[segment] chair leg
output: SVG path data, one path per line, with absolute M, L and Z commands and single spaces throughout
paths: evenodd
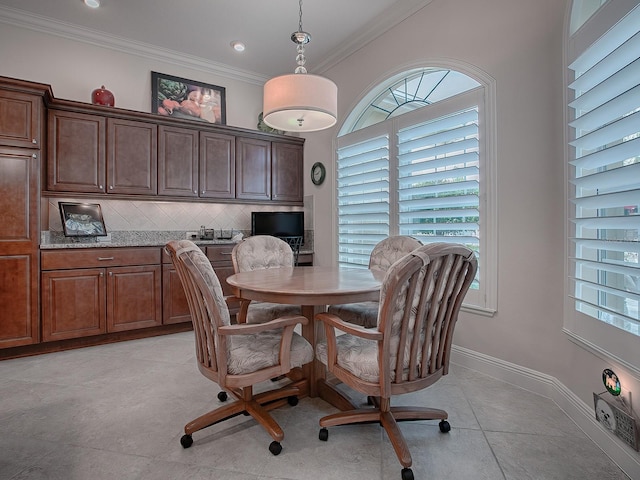
M 231 404 L 209 412 L 199 417 L 185 425 L 184 430 L 185 434 L 190 435 L 195 432 L 203 429 L 242 413 L 245 410 L 243 401 L 238 401 Z
M 434 420 L 436 419 L 443 420 L 448 418 L 448 413 L 445 411 L 440 409 L 419 407 L 391 407 L 391 412 L 396 420 L 396 421 L 409 420 Z
M 381 412 L 381 424 L 385 430 L 394 449 L 399 461 L 404 468 L 409 468 L 412 464 L 412 458 L 407 444 L 392 413 L 388 412 Z

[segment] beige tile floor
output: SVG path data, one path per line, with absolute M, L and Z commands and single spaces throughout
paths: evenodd
M 382 429 L 377 425 L 332 427 L 327 443 L 318 440 L 318 419 L 334 409 L 319 399 L 302 399 L 296 407 L 283 407 L 273 413 L 286 432 L 282 452 L 277 458 L 268 452 L 269 436 L 250 417 L 240 416 L 195 434 L 193 447 L 184 450 L 178 443 L 185 423 L 216 406 L 218 387 L 198 373 L 193 352 L 192 332 L 171 335 L 0 362 L 0 479 L 94 480 L 187 479 L 264 480 L 268 479 L 355 480 L 400 479 L 400 466 Z M 451 373 L 429 389 L 401 397 L 397 403 L 425 404 L 448 409 L 452 431 L 441 435 L 436 422 L 406 422 L 400 424 L 412 452 L 415 479 L 492 480 L 545 480 L 628 479 L 552 401 L 463 367 L 452 366 Z

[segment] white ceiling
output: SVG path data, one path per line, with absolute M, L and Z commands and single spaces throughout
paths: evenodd
M 84 5 L 83 0 L 0 0 L 0 22 L 12 24 L 109 45 L 129 46 L 136 49 L 154 49 L 174 57 L 184 56 L 190 63 L 198 62 L 213 70 L 258 81 L 286 73 L 292 73 L 295 67 L 296 46 L 290 39 L 291 33 L 298 30 L 299 14 L 298 0 L 101 0 L 100 8 L 92 9 Z M 310 73 L 320 73 L 429 3 L 432 0 L 303 0 L 303 30 L 311 34 L 312 39 L 306 48 L 307 68 Z M 230 42 L 240 40 L 246 44 L 246 50 L 240 54 L 231 49 Z

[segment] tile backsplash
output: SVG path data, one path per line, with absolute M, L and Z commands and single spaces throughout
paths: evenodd
M 107 231 L 167 231 L 171 230 L 196 231 L 203 225 L 210 229 L 224 229 L 251 230 L 251 211 L 300 211 L 301 207 L 289 207 L 266 205 L 230 204 L 122 200 L 101 199 L 97 200 L 66 198 L 48 198 L 48 231 L 62 231 L 62 226 L 58 202 L 100 203 Z M 313 196 L 305 196 L 303 209 L 305 213 L 305 230 L 313 230 Z

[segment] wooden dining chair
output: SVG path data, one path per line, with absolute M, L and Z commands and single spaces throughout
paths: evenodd
M 386 274 L 381 288 L 379 317 L 377 327 L 368 329 L 344 321 L 329 313 L 319 313 L 314 317 L 325 325 L 326 340 L 317 344 L 316 357 L 344 384 L 370 397 L 372 405 L 352 410 L 331 414 L 320 419 L 320 440 L 328 440 L 328 427 L 333 426 L 360 423 L 378 423 L 385 429 L 402 467 L 402 480 L 413 480 L 412 458 L 407 444 L 397 423 L 399 421 L 439 419 L 440 432 L 448 432 L 450 428 L 447 411 L 423 407 L 391 407 L 391 397 L 423 389 L 431 385 L 448 373 L 453 333 L 463 299 L 476 274 L 477 262 L 473 251 L 461 245 L 444 243 L 433 243 L 418 248 L 391 266 Z M 337 336 L 336 331 L 345 332 Z
M 414 238 L 409 236 L 398 235 L 385 238 L 375 245 L 371 253 L 369 263 L 369 269 L 373 270 L 386 271 L 391 265 L 404 256 L 423 244 Z M 378 317 L 379 301 L 368 301 L 356 303 L 330 305 L 326 311 L 341 318 L 342 320 L 369 328 L 375 327 L 377 323 Z
M 231 256 L 235 273 L 251 271 L 261 269 L 288 267 L 293 267 L 295 263 L 294 253 L 291 247 L 287 242 L 276 237 L 265 235 L 257 235 L 248 238 L 239 243 L 233 248 Z M 258 302 L 239 298 L 240 310 L 237 316 L 238 323 L 259 323 L 271 320 L 286 315 L 301 315 L 301 307 L 296 305 L 287 305 L 268 302 Z
M 271 454 L 278 455 L 282 449 L 283 430 L 268 412 L 287 403 L 293 406 L 297 404 L 301 384 L 293 382 L 282 387 L 253 395 L 253 385 L 288 373 L 293 369 L 300 370 L 303 365 L 313 360 L 313 347 L 301 336 L 293 331 L 298 324 L 306 324 L 308 320 L 302 316 L 287 316 L 259 324 L 231 324 L 228 310 L 219 280 L 209 260 L 193 242 L 186 240 L 168 242 L 165 248 L 171 259 L 185 291 L 194 329 L 197 362 L 200 372 L 223 389 L 218 395 L 219 401 L 226 401 L 228 392 L 237 399 L 234 403 L 215 409 L 186 424 L 180 442 L 185 449 L 193 444 L 192 433 L 243 413 L 250 415 L 274 438 L 269 447 Z

